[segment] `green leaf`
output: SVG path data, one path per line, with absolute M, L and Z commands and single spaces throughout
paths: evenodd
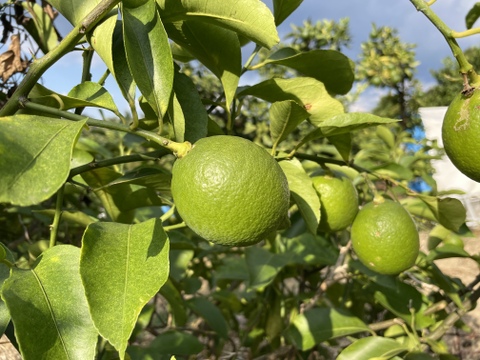
M 163 117 L 167 111 L 172 96 L 174 72 L 173 61 L 168 38 L 155 4 L 154 0 L 148 0 L 141 3 L 128 1 L 123 3 L 122 10 L 124 45 L 130 71 L 140 91 L 159 117 Z
M 303 1 L 304 0 L 274 0 L 273 2 L 275 23 L 277 27 L 278 26 L 290 15 L 290 14 L 294 12 Z
M 68 97 L 75 99 L 82 100 L 89 104 L 83 106 L 92 106 L 106 109 L 110 110 L 115 113 L 119 113 L 117 107 L 111 95 L 104 87 L 99 84 L 95 82 L 86 81 L 76 86 L 68 93 Z M 69 107 L 69 108 L 78 107 L 78 105 Z
M 462 248 L 458 246 L 451 244 L 445 244 L 430 251 L 427 256 L 426 260 L 430 262 L 436 260 L 445 258 L 460 257 L 471 257 L 471 255 Z
M 401 165 L 394 163 L 388 163 L 378 166 L 376 166 L 370 169 L 375 173 L 381 175 L 393 178 L 399 180 L 411 180 L 414 176 L 413 172 L 409 169 Z
M 207 136 L 208 128 L 208 115 L 192 80 L 186 75 L 179 73 L 175 73 L 174 82 L 174 95 L 173 108 L 170 106 L 168 113 L 173 122 L 175 133 L 175 138 L 177 142 L 187 141 L 194 143 L 198 140 Z
M 309 117 L 308 112 L 294 101 L 290 100 L 275 102 L 270 106 L 270 131 L 274 146 L 276 148 L 280 142 L 286 139 L 289 134 L 303 121 Z
M 357 340 L 343 350 L 336 359 L 339 360 L 369 360 L 376 358 L 389 359 L 410 349 L 407 347 L 392 339 L 378 336 L 373 337 L 368 337 Z
M 389 149 L 394 149 L 395 147 L 395 136 L 391 130 L 386 126 L 382 125 L 378 125 L 376 129 L 376 133 L 379 138 L 382 139 Z
M 185 22 L 177 22 L 173 24 L 166 24 L 166 28 L 171 38 L 194 56 L 208 68 L 213 74 L 219 78 L 224 89 L 226 101 L 226 108 L 230 108 L 237 89 L 241 72 L 241 49 L 237 34 L 233 32 L 211 24 L 200 21 L 187 21 Z
M 15 329 L 16 339 L 19 345 L 24 360 L 51 359 L 93 359 L 96 349 L 98 334 L 92 322 L 79 273 L 80 249 L 69 245 L 58 245 L 44 252 L 37 260 L 32 270 L 25 270 L 17 268 L 12 269 L 11 277 L 5 282 L 2 291 L 2 296 L 10 312 Z
M 228 325 L 221 311 L 214 304 L 203 297 L 195 297 L 187 301 L 188 307 L 192 309 L 196 314 L 204 319 L 211 329 L 215 331 L 218 335 L 220 337 L 225 339 L 228 338 L 228 331 L 229 333 Z
M 160 294 L 165 298 L 169 305 L 169 312 L 173 317 L 173 326 L 181 327 L 185 325 L 187 321 L 187 317 L 186 308 L 182 296 L 179 291 L 172 282 L 169 278 L 160 290 Z
M 128 225 L 116 223 L 96 223 L 89 225 L 83 236 L 80 266 L 80 272 L 93 321 L 100 334 L 106 339 L 119 351 L 121 359 L 123 359 L 128 340 L 133 330 L 140 311 L 145 305 L 159 290 L 168 278 L 169 268 L 169 242 L 160 220 L 153 219 L 143 223 L 132 225 Z
M 328 137 L 329 142 L 333 144 L 339 153 L 343 160 L 347 163 L 349 162 L 351 153 L 352 145 L 352 137 L 350 133 L 343 133 L 345 134 L 341 134 Z
M 249 288 L 261 291 L 272 282 L 277 275 L 288 262 L 290 257 L 285 254 L 274 254 L 262 248 L 254 247 L 248 247 L 245 252 L 245 259 L 247 266 L 249 277 Z
M 269 64 L 275 64 L 285 66 L 296 70 L 303 75 L 316 79 L 324 84 L 328 92 L 336 94 L 346 94 L 351 90 L 354 79 L 354 63 L 347 57 L 340 52 L 335 50 L 313 50 L 306 52 L 299 52 L 290 48 L 283 48 L 274 53 L 266 60 L 257 67 Z
M 49 0 L 49 3 L 65 17 L 72 25 L 76 25 L 87 15 L 92 11 L 95 6 L 99 4 L 103 0 L 86 0 L 79 2 L 73 1 L 53 0 Z
M 304 351 L 308 350 L 324 341 L 335 338 L 363 332 L 368 332 L 369 328 L 365 323 L 345 310 L 326 307 L 318 307 L 306 311 L 302 314 L 297 315 L 291 320 L 291 325 L 287 330 L 287 335 L 291 342 L 298 348 Z
M 467 29 L 471 29 L 480 16 L 480 2 L 478 2 L 473 5 L 473 6 L 469 11 L 466 16 L 465 20 Z
M 460 200 L 453 198 L 440 198 L 429 196 L 423 195 L 419 197 L 428 207 L 434 215 L 438 222 L 445 227 L 450 230 L 457 232 L 460 228 L 466 221 L 466 210 Z
M 256 0 L 244 0 L 240 1 L 232 0 L 214 0 L 205 2 L 204 0 L 180 0 L 176 1 L 156 0 L 161 10 L 161 16 L 164 23 L 191 20 L 198 20 L 205 21 L 226 28 L 244 36 L 262 46 L 270 48 L 278 43 L 279 39 L 272 13 L 263 2 Z
M 292 254 L 292 258 L 291 261 L 295 264 L 319 266 L 326 265 L 335 265 L 338 254 L 332 247 L 330 243 L 320 236 L 305 232 L 297 237 L 287 240 L 287 244 L 286 253 Z
M 321 205 L 319 197 L 313 185 L 311 177 L 309 177 L 298 160 L 297 159 L 287 161 L 287 160 L 279 162 L 279 163 L 287 178 L 292 197 L 299 209 L 306 223 L 309 230 L 312 234 L 316 233 L 320 219 L 321 214 L 320 209 Z
M 32 20 L 30 21 L 23 21 L 22 24 L 39 46 L 43 53 L 45 54 L 57 46 L 59 39 L 54 26 L 52 20 L 42 6 L 34 2 L 21 2 L 22 7 L 31 14 Z
M 296 77 L 298 78 L 287 79 L 275 78 L 267 80 L 253 86 L 245 88 L 238 93 L 238 97 L 251 95 L 273 103 L 279 101 L 292 100 L 296 102 L 308 112 L 310 122 L 316 126 L 321 126 L 324 121 L 345 112 L 342 103 L 330 95 L 325 88 L 324 84 L 315 79 L 306 77 Z
M 0 183 L 0 202 L 6 202 L 26 206 L 37 204 L 49 198 L 66 182 L 70 169 L 70 161 L 75 143 L 86 121 L 73 122 L 38 116 L 19 115 L 8 117 L 0 118 L 0 172 L 2 176 Z
M 425 202 L 420 199 L 416 197 L 415 198 L 411 197 L 406 197 L 408 198 L 401 199 L 400 202 L 410 214 L 416 216 L 429 220 L 433 221 L 437 221 L 437 219 L 429 206 Z
M 11 319 L 10 314 L 6 305 L 4 301 L 0 298 L 0 334 L 4 334 L 5 331 Z M 15 263 L 15 259 L 11 251 L 2 243 L 0 243 L 0 251 L 2 254 L 2 258 L 1 256 L 2 261 L 6 260 L 13 264 Z M 10 276 L 10 268 L 4 263 L 0 265 L 0 289 L 4 283 Z
M 428 269 L 434 281 L 434 284 L 444 291 L 447 295 L 456 305 L 460 309 L 464 307 L 462 300 L 460 296 L 460 289 L 457 283 L 448 276 L 443 273 L 432 260 Z
M 201 352 L 205 346 L 193 335 L 173 330 L 170 330 L 159 335 L 153 340 L 147 348 L 135 347 L 129 348 L 128 351 L 131 355 L 133 359 L 140 359 L 138 358 L 146 359 L 145 355 L 150 355 L 152 359 L 157 359 L 159 355 L 178 355 L 182 356 L 195 355 Z M 144 357 L 138 357 L 139 353 Z

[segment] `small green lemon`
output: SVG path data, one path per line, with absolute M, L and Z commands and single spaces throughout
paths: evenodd
M 469 96 L 458 94 L 451 103 L 445 115 L 442 127 L 442 136 L 444 148 L 447 155 L 454 165 L 464 174 L 475 181 L 480 182 L 480 149 L 479 145 L 480 141 L 480 91 L 476 90 Z
M 313 185 L 320 197 L 321 205 L 321 217 L 319 227 L 319 231 L 330 232 L 336 232 L 347 228 L 353 221 L 358 211 L 358 197 L 357 192 L 353 184 L 346 176 L 339 172 L 334 172 L 321 176 L 312 177 Z
M 290 195 L 286 176 L 274 158 L 263 148 L 243 138 L 231 136 L 220 135 L 201 139 L 195 143 L 190 152 L 175 161 L 172 171 L 172 180 L 171 191 L 177 210 L 187 225 L 196 233 L 205 239 L 218 244 L 232 246 L 245 246 L 255 244 L 277 229 L 286 219 L 289 206 Z
M 365 266 L 379 273 L 391 275 L 397 274 L 413 266 L 419 253 L 419 236 L 414 222 L 409 213 L 398 203 L 390 200 L 383 199 L 366 204 L 358 213 L 352 225 L 351 232 L 351 239 L 353 248 L 359 259 Z

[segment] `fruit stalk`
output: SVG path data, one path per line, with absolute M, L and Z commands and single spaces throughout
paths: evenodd
M 441 33 L 444 37 L 448 44 L 454 57 L 459 65 L 459 69 L 460 73 L 466 75 L 472 84 L 475 85 L 480 82 L 480 78 L 466 58 L 462 50 L 455 39 L 455 32 L 440 19 L 430 7 L 430 3 L 427 3 L 423 0 L 410 0 L 417 10 L 423 13 Z M 464 90 L 468 90 L 469 85 L 467 84 Z

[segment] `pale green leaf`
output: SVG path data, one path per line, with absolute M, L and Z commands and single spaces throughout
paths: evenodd
M 397 180 L 412 180 L 414 175 L 412 171 L 408 168 L 396 163 L 389 163 L 373 167 L 370 170 L 377 174 L 384 176 L 390 177 Z
M 80 265 L 80 272 L 93 321 L 100 334 L 106 339 L 119 351 L 121 359 L 123 359 L 128 340 L 133 330 L 140 311 L 145 305 L 159 290 L 168 278 L 169 268 L 168 254 L 169 250 L 169 242 L 160 220 L 154 219 L 135 225 L 128 225 L 116 223 L 96 223 L 89 225 L 83 237 Z
M 42 6 L 34 2 L 26 1 L 28 2 L 20 2 L 24 9 L 28 11 L 31 15 L 32 20 L 22 22 L 22 24 L 32 37 L 37 43 L 44 54 L 47 53 L 58 45 L 59 38 L 57 34 L 52 20 Z
M 351 153 L 352 145 L 352 137 L 350 133 L 346 133 L 337 135 L 329 136 L 328 138 L 329 142 L 334 145 L 337 150 L 344 161 L 347 163 L 349 162 Z
M 92 11 L 94 7 L 98 5 L 103 0 L 90 0 L 76 1 L 54 0 L 49 0 L 49 3 L 67 19 L 72 25 L 76 25 L 86 16 Z
M 304 108 L 298 105 L 295 101 L 289 100 L 285 101 L 275 102 L 270 106 L 270 132 L 275 148 L 282 141 L 286 139 L 289 134 L 303 121 L 308 118 L 309 114 Z
M 304 0 L 274 0 L 273 2 L 275 22 L 276 26 L 280 25 L 290 14 L 294 12 L 303 1 Z
M 324 341 L 335 338 L 369 331 L 368 326 L 362 321 L 345 310 L 325 307 L 319 307 L 308 310 L 301 314 L 296 315 L 291 321 L 291 325 L 287 331 L 287 335 L 291 342 L 297 347 L 302 350 L 308 350 Z
M 373 337 L 368 337 L 357 340 L 343 350 L 336 359 L 339 360 L 370 360 L 374 358 L 381 358 L 388 359 L 405 352 L 409 350 L 409 348 L 392 339 L 378 336 Z
M 272 13 L 263 2 L 256 0 L 244 0 L 240 1 L 232 0 L 213 0 L 209 1 L 199 0 L 180 0 L 176 1 L 156 0 L 161 10 L 161 17 L 164 22 L 175 22 L 189 20 L 199 20 L 208 22 L 231 30 L 255 42 L 260 45 L 270 48 L 279 42 L 279 39 Z
M 240 44 L 237 35 L 233 32 L 211 24 L 200 21 L 188 21 L 171 24 L 166 24 L 166 28 L 170 37 L 205 65 L 214 74 L 219 78 L 224 89 L 226 102 L 226 107 L 229 108 L 234 98 L 241 73 L 241 61 L 242 61 Z
M 117 106 L 116 106 L 112 96 L 104 87 L 99 84 L 95 82 L 86 81 L 76 86 L 68 93 L 68 97 L 75 99 L 83 100 L 89 104 L 84 106 L 93 106 L 110 110 L 115 113 L 119 113 L 118 112 Z
M 390 149 L 394 149 L 395 147 L 395 136 L 391 130 L 386 126 L 382 125 L 378 125 L 380 126 L 377 126 L 376 131 L 377 136 L 381 138 L 385 143 L 388 147 Z
M 311 177 L 309 177 L 298 160 L 280 161 L 279 163 L 287 178 L 292 198 L 297 205 L 307 225 L 309 231 L 314 234 L 316 233 L 320 219 L 321 214 L 320 209 L 321 205 L 319 197 L 313 185 Z
M 314 50 L 306 52 L 298 52 L 290 48 L 283 48 L 274 53 L 267 59 L 256 67 L 268 64 L 273 64 L 285 66 L 294 69 L 305 76 L 313 78 L 323 83 L 328 91 L 331 93 L 344 95 L 350 91 L 352 87 L 354 79 L 354 63 L 347 57 L 340 52 L 335 50 Z
M 70 162 L 74 146 L 86 120 L 75 122 L 38 116 L 20 115 L 10 117 L 0 118 L 0 171 L 2 178 L 0 185 L 0 201 L 25 206 L 37 204 L 51 197 L 66 181 L 70 170 Z
M 128 64 L 134 80 L 143 95 L 159 117 L 163 117 L 167 111 L 172 93 L 174 73 L 173 61 L 168 38 L 155 4 L 153 0 L 140 3 L 134 2 L 124 2 L 122 7 L 123 31 L 125 50 Z
M 431 196 L 423 195 L 419 197 L 428 207 L 434 215 L 437 221 L 442 225 L 448 229 L 454 231 L 458 231 L 461 226 L 465 223 L 466 219 L 466 210 L 464 206 L 459 199 L 451 198 L 439 198 Z
M 169 278 L 160 290 L 160 294 L 165 298 L 169 305 L 169 313 L 173 318 L 173 323 L 172 325 L 180 327 L 184 326 L 187 321 L 187 309 L 184 303 L 184 301 L 180 292 L 175 286 Z
M 296 102 L 306 110 L 309 114 L 309 121 L 316 126 L 323 126 L 323 122 L 333 117 L 344 113 L 344 109 L 342 103 L 328 94 L 324 84 L 315 79 L 307 77 L 299 77 L 290 79 L 274 78 L 244 89 L 239 92 L 238 96 L 242 96 L 251 95 L 273 103 L 279 101 L 292 100 Z
M 262 248 L 254 247 L 248 247 L 245 252 L 245 259 L 247 266 L 249 278 L 249 288 L 261 291 L 273 281 L 278 274 L 288 262 L 290 257 L 285 254 L 276 254 Z
M 58 245 L 46 251 L 39 257 L 31 270 L 13 268 L 11 276 L 4 284 L 2 291 L 2 296 L 9 309 L 15 329 L 15 334 L 24 360 L 53 359 L 59 360 L 88 359 L 93 359 L 96 349 L 98 334 L 92 322 L 79 273 L 80 249 L 69 245 Z

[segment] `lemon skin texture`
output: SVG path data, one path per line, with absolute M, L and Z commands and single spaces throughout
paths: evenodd
M 178 212 L 189 228 L 205 239 L 214 243 L 229 246 L 246 246 L 254 244 L 264 239 L 284 223 L 288 213 L 290 194 L 286 177 L 276 160 L 263 148 L 245 139 L 233 136 L 220 135 L 200 139 L 184 157 L 177 159 L 173 165 L 171 191 Z
M 353 248 L 359 259 L 365 266 L 374 271 L 381 274 L 394 275 L 406 270 L 413 266 L 419 253 L 419 236 L 414 222 L 410 215 L 399 203 L 389 200 L 385 200 L 379 203 L 371 202 L 365 205 L 358 213 L 351 227 L 351 239 Z
M 458 94 L 450 104 L 445 115 L 442 127 L 442 138 L 445 151 L 447 155 L 457 169 L 467 176 L 475 181 L 480 182 L 480 90 L 474 90 L 472 96 L 466 96 L 462 94 Z
M 346 229 L 347 227 L 351 225 L 358 211 L 358 194 L 353 184 L 347 177 L 338 173 L 328 174 L 321 176 L 316 176 L 312 178 L 313 184 L 315 189 L 319 195 L 321 203 L 321 217 L 318 229 L 324 232 L 334 232 Z

